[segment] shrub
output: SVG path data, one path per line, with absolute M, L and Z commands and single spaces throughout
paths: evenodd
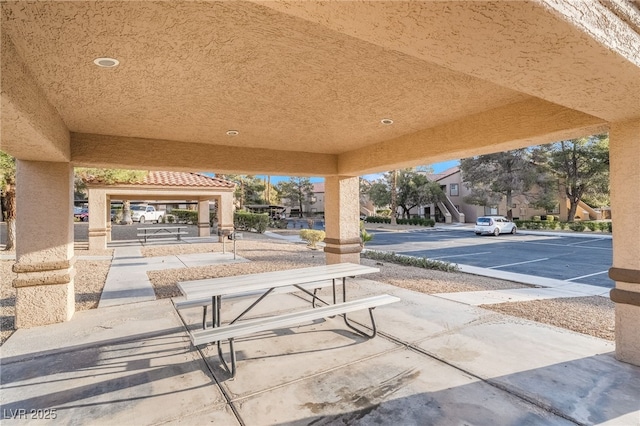
M 595 231 L 600 228 L 597 222 L 585 222 L 586 227 L 591 231 Z
M 234 226 L 237 230 L 254 231 L 258 233 L 264 233 L 266 230 L 269 223 L 269 217 L 267 213 L 262 214 L 258 214 L 242 211 L 238 211 L 234 213 Z
M 568 224 L 569 229 L 570 229 L 576 232 L 580 232 L 584 231 L 585 227 L 586 227 L 584 223 L 580 222 L 574 222 Z
M 392 252 L 382 252 L 367 250 L 362 252 L 360 257 L 409 266 L 417 267 L 427 269 L 438 270 L 448 272 L 454 272 L 459 270 L 459 267 L 455 264 L 437 260 L 432 260 L 427 258 L 398 255 Z
M 546 217 L 546 221 L 550 222 L 554 222 L 555 219 L 553 215 L 547 215 Z
M 599 222 L 599 229 L 603 232 L 611 232 L 612 230 L 612 223 L 610 222 Z
M 567 223 L 565 222 L 558 222 L 558 224 L 561 230 L 563 230 L 567 227 Z
M 167 214 L 166 217 L 166 221 L 169 223 L 174 223 L 175 219 L 176 218 L 172 215 Z
M 542 228 L 545 229 L 556 229 L 556 223 L 552 220 L 550 221 L 546 220 L 548 221 L 541 222 Z
M 191 223 L 196 224 L 198 221 L 198 212 L 194 210 L 178 209 L 172 209 L 171 213 L 175 218 L 176 222 L 181 223 Z
M 307 242 L 309 247 L 313 249 L 317 249 L 317 243 L 324 240 L 326 235 L 324 231 L 308 229 L 302 229 L 299 234 L 301 239 Z
M 367 242 L 371 241 L 374 237 L 373 235 L 368 233 L 365 228 L 364 223 L 364 221 L 360 221 L 360 232 L 361 244 L 364 248 Z
M 532 220 L 535 221 L 540 221 L 541 219 L 541 217 L 539 216 L 533 216 Z

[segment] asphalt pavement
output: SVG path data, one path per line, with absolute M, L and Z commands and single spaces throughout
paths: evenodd
M 574 283 L 586 284 L 608 288 L 613 288 L 615 283 L 608 276 L 608 270 L 612 264 L 612 240 L 609 234 L 580 234 L 533 232 L 520 232 L 516 235 L 506 234 L 498 236 L 476 236 L 471 228 L 435 228 L 401 230 L 376 229 L 368 231 L 375 236 L 367 245 L 368 250 L 392 251 L 398 254 L 430 258 L 463 265 L 521 274 L 536 276 Z

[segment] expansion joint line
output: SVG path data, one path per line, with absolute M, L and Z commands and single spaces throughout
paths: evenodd
M 468 375 L 509 394 L 541 409 L 580 426 L 586 426 L 586 424 L 579 421 L 560 411 L 553 407 L 531 398 L 508 387 L 492 380 L 483 378 L 474 373 L 452 363 L 421 348 L 387 335 L 383 333 L 379 332 L 380 335 L 384 335 L 389 339 L 405 345 L 408 349 L 423 355 L 430 357 Z
M 242 426 L 246 426 L 246 424 L 243 420 L 239 412 L 235 406 L 231 397 L 221 383 L 217 378 L 212 368 L 208 362 L 207 363 L 207 358 L 202 349 L 197 347 L 195 347 L 198 352 L 211 376 L 220 390 L 222 394 L 225 399 L 226 403 L 231 409 L 238 422 Z M 188 326 L 184 319 L 178 310 L 176 310 L 181 321 L 186 330 L 188 330 Z M 189 345 L 192 345 L 191 341 Z

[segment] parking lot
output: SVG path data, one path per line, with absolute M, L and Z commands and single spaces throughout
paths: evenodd
M 476 236 L 471 228 L 455 230 L 434 228 L 401 232 L 373 230 L 374 239 L 366 245 L 368 249 L 393 252 L 400 254 L 423 257 L 460 264 L 561 280 L 565 281 L 614 288 L 614 283 L 607 274 L 612 262 L 612 241 L 609 235 L 589 235 L 573 236 L 569 234 L 547 235 L 520 232 L 516 235 L 504 234 L 500 236 Z

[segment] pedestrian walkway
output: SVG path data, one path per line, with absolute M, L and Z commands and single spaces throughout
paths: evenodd
M 593 296 L 609 297 L 610 289 L 603 287 L 539 277 L 465 265 L 458 265 L 462 272 L 535 286 L 531 288 L 462 292 L 433 294 L 435 296 L 475 306 L 487 304 L 494 304 L 510 302 L 518 302 L 548 299 Z
M 206 266 L 221 264 L 247 262 L 248 260 L 230 253 L 201 253 L 151 257 L 142 256 L 140 245 L 129 245 L 115 248 L 113 258 L 98 307 L 99 308 L 156 300 L 155 292 L 147 274 L 148 271 Z

